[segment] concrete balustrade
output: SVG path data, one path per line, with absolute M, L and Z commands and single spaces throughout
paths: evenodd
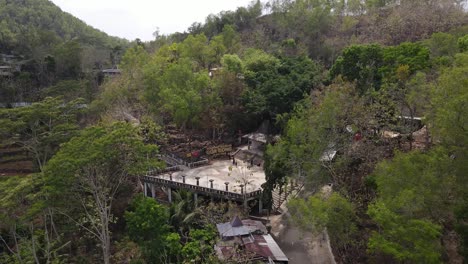
M 148 184 L 152 186 L 154 185 L 158 185 L 165 188 L 176 189 L 183 189 L 208 196 L 214 196 L 218 197 L 242 202 L 246 200 L 250 200 L 257 199 L 261 196 L 263 190 L 258 190 L 248 193 L 244 191 L 244 185 L 241 185 L 241 193 L 239 193 L 228 191 L 229 182 L 224 183 L 226 187 L 226 191 L 210 188 L 204 187 L 199 185 L 193 185 L 182 182 L 178 182 L 160 178 L 152 176 L 143 176 L 142 178 L 145 188 L 145 195 L 147 195 Z M 211 188 L 212 186 L 214 179 L 211 183 Z M 183 178 L 185 181 L 185 176 Z

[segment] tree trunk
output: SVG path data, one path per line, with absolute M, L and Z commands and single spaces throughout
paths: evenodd
M 109 223 L 109 215 L 107 215 L 104 211 L 101 217 L 102 217 L 103 223 L 102 221 L 101 233 L 102 231 L 101 237 L 101 241 L 102 245 L 101 245 L 103 253 L 104 264 L 110 264 L 110 242 Z
M 106 242 L 102 244 L 103 254 L 104 264 L 110 264 L 110 239 L 108 236 L 106 239 Z

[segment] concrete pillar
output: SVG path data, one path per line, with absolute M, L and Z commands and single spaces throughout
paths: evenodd
M 183 184 L 184 182 L 185 184 L 185 179 L 186 175 L 182 175 Z
M 169 203 L 172 203 L 172 189 L 171 188 L 167 188 L 167 192 L 168 198 Z
M 228 188 L 229 182 L 226 182 L 224 183 L 226 187 L 225 190 L 228 191 Z
M 172 178 L 172 174 L 173 173 L 169 174 L 170 180 L 170 181 L 174 180 Z
M 198 194 L 196 193 L 194 193 L 194 197 L 195 207 L 199 206 L 198 205 Z
M 210 188 L 213 189 L 213 181 L 215 180 L 211 179 L 209 180 L 210 184 Z
M 147 182 L 144 182 L 144 196 L 147 197 Z
M 244 194 L 244 185 L 242 184 L 240 185 L 241 189 L 241 194 Z
M 262 198 L 261 196 L 259 199 L 259 213 L 262 213 L 263 209 L 263 205 Z
M 195 177 L 196 179 L 196 183 L 198 187 L 199 185 L 199 181 L 200 177 Z
M 152 198 L 155 198 L 156 194 L 155 196 L 155 185 L 153 184 L 151 184 L 151 190 Z

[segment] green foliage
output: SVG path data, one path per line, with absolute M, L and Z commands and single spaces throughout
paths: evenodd
M 140 132 L 142 136 L 145 143 L 155 144 L 158 143 L 163 143 L 167 141 L 167 136 L 164 132 L 162 127 L 157 124 L 148 116 L 144 116 L 141 118 L 141 122 L 139 126 Z
M 47 88 L 42 91 L 42 94 L 47 97 L 57 97 L 62 96 L 65 101 L 71 101 L 77 98 L 86 98 L 89 102 L 93 95 L 91 90 L 90 92 L 90 82 L 83 80 L 63 80 L 65 81 L 60 81 L 56 84 Z
M 73 40 L 71 41 L 65 42 L 58 46 L 54 51 L 56 66 L 56 70 L 58 78 L 69 79 L 76 79 L 80 77 L 82 70 L 81 65 L 82 67 L 81 59 L 82 47 L 78 41 Z
M 174 243 L 176 238 L 173 234 L 169 234 L 168 217 L 167 209 L 163 206 L 157 203 L 154 199 L 145 197 L 141 194 L 133 199 L 128 210 L 125 214 L 126 225 L 130 238 L 139 244 L 142 249 L 143 254 L 148 263 L 160 263 L 160 256 L 164 249 L 165 243 L 168 241 Z M 171 250 L 177 250 L 177 247 Z
M 350 81 L 356 81 L 357 87 L 361 94 L 380 89 L 384 78 L 386 82 L 394 82 L 398 80 L 402 73 L 402 67 L 406 67 L 405 74 L 410 75 L 414 74 L 416 71 L 423 70 L 429 67 L 429 49 L 419 44 L 406 42 L 396 46 L 392 46 L 384 48 L 376 44 L 368 45 L 354 45 L 344 49 L 342 54 L 335 62 L 330 71 L 330 77 L 334 78 L 340 74 L 344 79 Z
M 242 61 L 237 54 L 226 54 L 222 57 L 221 62 L 223 68 L 230 72 L 237 73 L 243 73 L 244 69 L 244 66 Z
M 94 186 L 108 195 L 115 194 L 128 175 L 134 176 L 144 172 L 150 167 L 157 167 L 154 161 L 148 160 L 148 157 L 152 157 L 158 149 L 153 145 L 144 145 L 142 138 L 137 134 L 137 129 L 130 124 L 121 122 L 117 122 L 110 125 L 101 125 L 89 127 L 81 131 L 78 136 L 73 138 L 66 143 L 61 145 L 59 152 L 50 160 L 45 170 L 46 180 L 46 187 L 51 195 L 62 195 L 68 192 L 73 192 L 73 186 L 83 181 L 86 182 L 86 178 L 92 178 L 97 177 L 94 182 L 88 182 L 96 185 Z M 113 199 L 111 196 L 105 199 Z M 115 193 L 107 193 L 113 191 Z
M 192 61 L 196 63 L 196 67 L 200 67 L 198 68 L 201 69 L 207 66 L 209 62 L 209 53 L 208 40 L 204 34 L 200 34 L 196 35 L 190 35 L 183 41 L 179 47 L 181 56 L 191 59 Z
M 397 154 L 395 158 L 390 162 L 383 162 L 378 165 L 375 172 L 378 189 L 379 200 L 385 203 L 386 207 L 394 212 L 398 212 L 403 215 L 419 218 L 429 217 L 439 222 L 447 221 L 446 209 L 453 201 L 450 200 L 449 194 L 453 189 L 455 180 L 451 170 L 448 169 L 451 162 L 449 157 L 443 149 L 436 149 L 426 154 L 415 152 L 404 154 Z
M 222 32 L 226 31 L 226 26 L 230 27 L 234 27 L 238 30 L 240 30 L 254 27 L 257 18 L 262 15 L 262 5 L 261 1 L 252 1 L 248 7 L 238 7 L 236 11 L 223 11 L 216 15 L 212 14 L 206 17 L 204 24 L 194 23 L 189 29 L 189 33 L 198 33 L 203 32 L 209 37 L 214 36 Z M 229 50 L 229 46 L 227 46 Z
M 317 86 L 320 80 L 319 67 L 313 61 L 306 57 L 276 58 L 263 52 L 256 50 L 248 50 L 245 56 L 245 81 L 249 88 L 243 95 L 243 100 L 246 110 L 252 115 L 271 119 L 275 118 L 277 114 L 282 114 L 291 111 L 295 103 L 304 98 L 311 90 Z
M 468 129 L 468 109 L 467 105 L 468 99 L 468 69 L 468 57 L 461 54 L 454 59 L 456 66 L 445 70 L 440 77 L 437 84 L 434 88 L 432 94 L 432 105 L 434 105 L 434 112 L 433 121 L 435 134 L 448 145 L 461 151 L 468 146 L 468 136 L 466 132 Z
M 176 230 L 182 233 L 189 230 L 191 226 L 192 227 L 197 226 L 197 221 L 201 212 L 196 208 L 192 193 L 181 190 L 176 192 L 173 192 L 174 200 L 169 209 L 170 221 L 171 226 Z
M 224 47 L 226 48 L 226 52 L 229 53 L 233 54 L 237 52 L 240 48 L 241 43 L 240 42 L 240 37 L 233 26 L 229 25 L 225 25 L 221 34 L 223 42 Z
M 339 248 L 342 248 L 350 245 L 353 241 L 353 237 L 356 233 L 357 230 L 356 221 L 357 220 L 354 207 L 348 200 L 337 193 L 327 194 L 320 193 L 310 197 L 306 200 L 300 199 L 293 199 L 287 204 L 295 223 L 304 230 L 312 232 L 316 234 L 321 234 L 325 228 L 326 228 L 331 238 L 332 243 Z
M 455 179 L 452 166 L 452 161 L 444 149 L 439 148 L 425 154 L 417 152 L 399 154 L 391 161 L 380 163 L 374 172 L 378 191 L 378 198 L 376 202 L 369 206 L 368 213 L 379 226 L 379 232 L 374 232 L 368 244 L 370 252 L 382 252 L 390 255 L 401 261 L 409 260 L 415 262 L 438 263 L 441 253 L 441 249 L 439 239 L 441 235 L 441 227 L 436 223 L 442 223 L 450 221 L 449 208 L 453 208 L 454 201 L 451 196 L 455 188 Z
M 231 70 L 242 70 L 243 66 L 241 61 L 236 59 L 237 55 L 233 55 L 233 61 L 227 62 L 230 58 L 225 60 L 228 65 L 224 66 L 222 70 L 218 73 L 217 73 L 213 79 L 213 85 L 218 92 L 223 107 L 219 110 L 222 115 L 221 119 L 227 129 L 231 131 L 236 131 L 240 128 L 245 129 L 250 128 L 252 123 L 256 123 L 256 121 L 246 115 L 245 115 L 242 103 L 242 95 L 245 90 L 245 84 L 243 79 L 235 72 L 231 72 Z M 230 55 L 225 55 L 223 59 L 232 56 Z
M 139 246 L 134 242 L 127 237 L 124 237 L 124 238 L 120 240 L 115 243 L 115 252 L 112 257 L 112 261 L 115 263 L 124 263 L 139 264 L 143 264 L 145 263 L 143 259 L 141 250 Z
M 430 52 L 428 48 L 416 43 L 405 42 L 397 46 L 388 47 L 384 49 L 383 56 L 384 61 L 383 66 L 380 70 L 385 78 L 390 79 L 394 78 L 395 73 L 399 66 L 403 65 L 407 65 L 409 69 L 409 74 L 412 74 L 419 70 L 423 70 L 429 67 Z
M 165 241 L 166 249 L 168 253 L 168 255 L 177 260 L 178 262 L 181 257 L 182 249 L 181 238 L 179 234 L 177 233 L 170 233 L 166 236 Z
M 216 234 L 215 230 L 213 226 L 208 226 L 203 229 L 194 229 L 190 230 L 189 236 L 189 240 L 182 249 L 182 255 L 186 261 L 198 263 L 206 263 L 206 262 L 214 252 L 213 246 L 216 242 Z
M 452 56 L 456 53 L 457 53 L 459 48 L 457 45 L 457 40 L 455 36 L 451 34 L 440 32 L 432 34 L 431 38 L 423 42 L 426 46 L 427 45 L 431 52 L 431 56 L 433 57 L 448 56 Z
M 467 119 L 468 81 L 468 57 L 465 53 L 455 55 L 454 66 L 443 71 L 436 84 L 431 91 L 430 96 L 432 108 L 429 110 L 428 120 L 433 127 L 433 136 L 437 140 L 446 148 L 446 155 L 451 155 L 450 169 L 456 182 L 454 190 L 456 202 L 457 231 L 461 238 L 462 244 L 460 248 L 461 253 L 466 257 L 468 245 L 468 234 L 466 226 L 466 216 L 467 192 L 466 171 L 468 171 L 468 144 L 467 127 L 468 123 Z
M 440 246 L 439 239 L 441 235 L 441 227 L 425 219 L 416 219 L 403 217 L 397 213 L 387 208 L 384 202 L 379 202 L 369 207 L 368 213 L 379 226 L 381 232 L 374 232 L 368 243 L 369 250 L 373 252 L 382 252 L 390 255 L 399 261 L 409 261 L 413 263 L 440 263 Z
M 82 130 L 80 134 L 61 146 L 60 151 L 48 162 L 44 171 L 45 177 L 45 183 L 42 191 L 47 200 L 47 205 L 55 209 L 65 216 L 77 226 L 83 229 L 90 236 L 99 242 L 102 252 L 104 263 L 109 263 L 111 255 L 111 235 L 110 224 L 117 222 L 113 210 L 113 204 L 121 200 L 127 199 L 130 194 L 122 192 L 123 186 L 128 185 L 130 179 L 146 171 L 151 167 L 158 167 L 158 164 L 154 161 L 157 148 L 153 145 L 144 145 L 143 140 L 138 134 L 137 128 L 128 123 L 117 122 L 110 125 L 93 126 Z M 61 199 L 69 196 L 75 197 L 72 201 Z
M 271 175 L 273 179 L 285 174 L 285 169 L 294 177 L 305 178 L 315 186 L 320 186 L 327 178 L 331 177 L 333 182 L 337 183 L 342 181 L 333 168 L 337 165 L 330 161 L 321 160 L 324 152 L 332 149 L 338 151 L 346 150 L 350 143 L 351 134 L 344 133 L 346 126 L 351 125 L 360 129 L 367 127 L 368 113 L 364 108 L 362 99 L 358 97 L 351 83 L 335 83 L 312 100 L 305 99 L 303 104 L 296 105 L 295 111 L 288 121 L 282 137 L 273 147 L 269 147 L 267 151 L 267 161 L 265 171 L 269 180 Z
M 33 51 L 35 45 L 40 46 L 49 46 L 55 44 L 57 40 L 68 41 L 74 39 L 78 39 L 80 43 L 101 46 L 114 46 L 125 42 L 124 40 L 110 37 L 105 33 L 95 29 L 69 14 L 64 12 L 59 8 L 49 1 L 43 0 L 27 0 L 23 1 L 0 1 L 0 17 L 9 19 L 2 20 L 0 28 L 1 30 L 0 48 L 14 49 L 21 53 Z
M 352 82 L 357 81 L 357 87 L 361 94 L 363 94 L 374 89 L 378 90 L 381 84 L 382 77 L 379 71 L 380 68 L 383 64 L 384 56 L 384 52 L 383 48 L 376 44 L 370 45 L 354 45 L 344 49 L 342 54 L 333 65 L 330 71 L 331 78 L 335 78 L 336 76 L 341 75 L 347 80 Z
M 468 207 L 466 202 L 463 202 L 457 206 L 455 210 L 455 216 L 457 220 L 455 228 L 456 231 L 460 237 L 460 243 L 459 252 L 464 258 L 466 260 L 468 256 Z M 463 201 L 467 201 L 467 199 L 468 199 L 464 193 Z
M 457 42 L 459 50 L 461 51 L 459 52 L 464 52 L 468 51 L 468 34 L 464 36 L 459 38 Z
M 64 240 L 63 236 L 49 232 L 50 228 L 54 224 L 47 210 L 44 209 L 44 202 L 43 198 L 38 191 L 43 183 L 41 174 L 32 174 L 25 176 L 8 177 L 0 181 L 0 240 L 2 243 L 0 247 L 4 249 L 4 252 L 0 253 L 0 261 L 7 263 L 39 262 L 46 263 L 63 263 L 66 257 L 61 250 L 70 243 Z
M 31 202 L 31 198 L 33 198 L 32 193 L 35 187 L 33 181 L 33 177 L 24 177 L 22 178 L 17 176 L 15 177 L 11 177 L 4 180 L 0 181 L 0 193 L 2 198 L 0 200 L 1 208 L 0 213 L 0 217 L 2 224 L 0 228 L 6 228 L 10 225 L 15 223 L 19 223 L 23 220 L 28 219 L 28 216 L 22 214 L 25 208 L 21 205 Z
M 57 85 L 57 81 L 86 79 L 91 83 L 97 83 L 96 71 L 106 67 L 115 67 L 118 60 L 119 55 L 114 52 L 115 48 L 124 47 L 128 44 L 126 40 L 108 36 L 107 34 L 91 27 L 69 14 L 64 12 L 50 1 L 46 0 L 25 0 L 23 1 L 0 1 L 0 53 L 16 56 L 12 61 L 2 61 L 2 66 L 12 66 L 15 72 L 11 77 L 7 86 L 0 84 L 3 100 L 8 102 L 25 101 L 35 101 L 41 98 L 41 90 L 45 87 Z M 90 100 L 90 91 L 86 91 L 86 96 L 80 95 Z M 53 94 L 70 98 L 70 95 L 62 94 Z M 9 85 L 11 90 L 6 89 Z M 108 53 L 112 53 L 111 58 Z
M 173 117 L 177 124 L 183 127 L 197 125 L 200 120 L 200 115 L 203 110 L 203 106 L 208 107 L 208 105 L 204 105 L 206 99 L 210 98 L 208 93 L 206 97 L 202 97 L 202 91 L 207 91 L 210 80 L 207 72 L 194 73 L 192 70 L 192 63 L 188 60 L 181 60 L 179 63 L 170 65 L 160 79 L 161 90 L 159 96 L 164 103 L 163 106 Z
M 387 85 L 378 91 L 371 93 L 371 97 L 374 102 L 369 106 L 372 116 L 372 120 L 370 121 L 372 128 L 379 132 L 386 128 L 394 129 L 394 127 L 397 121 L 398 111 L 397 104 L 392 94 L 394 87 L 389 85 Z
M 265 208 L 271 208 L 273 202 L 271 194 L 274 189 L 282 186 L 286 183 L 287 179 L 292 170 L 292 166 L 287 158 L 288 156 L 287 147 L 281 140 L 276 146 L 268 145 L 266 151 L 264 155 L 264 162 L 265 176 L 266 182 L 262 186 L 263 190 L 263 200 Z
M 76 135 L 78 129 L 77 120 L 77 116 L 82 110 L 80 105 L 83 101 L 79 99 L 66 103 L 62 99 L 48 97 L 42 101 L 23 108 L 3 109 L 0 110 L 0 135 L 9 141 L 3 143 L 18 144 L 31 154 L 38 169 L 41 170 L 49 159 L 55 154 L 61 144 L 69 140 L 72 136 Z
M 119 66 L 120 66 L 123 71 L 130 75 L 130 77 L 137 78 L 138 76 L 138 70 L 142 68 L 141 67 L 147 63 L 149 59 L 149 55 L 143 47 L 139 45 L 137 45 L 127 50 L 123 56 Z

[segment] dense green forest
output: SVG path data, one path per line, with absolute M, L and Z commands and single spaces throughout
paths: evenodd
M 48 95 L 57 95 L 44 89 L 56 85 L 62 86 L 60 82 L 66 80 L 73 81 L 66 84 L 75 86 L 86 87 L 88 91 L 78 95 L 82 97 L 90 98 L 91 94 L 96 92 L 99 81 L 97 73 L 104 68 L 111 68 L 117 66 L 119 58 L 129 44 L 127 40 L 111 37 L 105 33 L 91 27 L 69 14 L 63 12 L 56 6 L 47 0 L 23 0 L 19 1 L 1 0 L 0 5 L 0 54 L 2 54 L 2 66 L 6 65 L 18 69 L 11 72 L 15 75 L 11 78 L 1 78 L 0 102 L 4 103 L 28 101 L 36 101 Z M 4 55 L 13 57 L 6 61 Z
M 263 186 L 265 204 L 271 206 L 271 191 L 295 179 L 305 183 L 303 195 L 289 201 L 288 206 L 294 223 L 305 231 L 320 232 L 326 227 L 336 261 L 342 263 L 468 263 L 468 257 L 468 19 L 465 2 L 457 0 L 295 0 L 253 1 L 249 6 L 208 16 L 204 23 L 194 23 L 186 32 L 163 35 L 156 33 L 153 42 L 127 41 L 109 36 L 88 26 L 46 0 L 0 0 L 0 53 L 14 55 L 21 64 L 21 71 L 0 78 L 0 103 L 31 101 L 30 106 L 0 109 L 0 171 L 8 163 L 31 167 L 25 172 L 19 169 L 0 175 L 0 263 L 219 263 L 213 249 L 217 237 L 214 224 L 229 220 L 233 213 L 246 213 L 232 204 L 195 203 L 189 193 L 176 193 L 172 205 L 161 204 L 140 194 L 138 175 L 142 175 L 150 168 L 164 167 L 157 154 L 167 143 L 167 133 L 175 128 L 189 138 L 200 138 L 220 142 L 233 142 L 238 134 L 252 131 L 268 123 L 268 133 L 280 136 L 266 148 L 264 167 L 267 181 Z M 118 67 L 122 73 L 114 77 L 102 77 L 101 69 Z M 327 198 L 318 191 L 325 184 L 333 185 L 333 193 Z M 322 159 L 323 152 L 336 151 L 335 159 Z

